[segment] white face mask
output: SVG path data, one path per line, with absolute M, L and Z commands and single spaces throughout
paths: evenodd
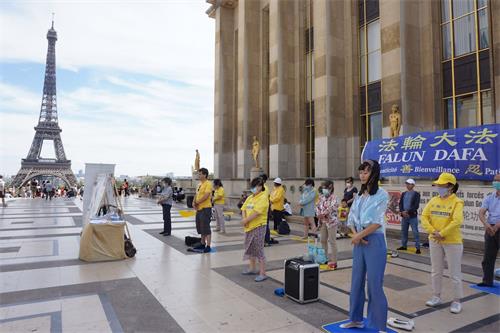
M 440 196 L 440 197 L 444 197 L 449 193 L 448 188 L 444 187 L 438 187 L 437 190 Z

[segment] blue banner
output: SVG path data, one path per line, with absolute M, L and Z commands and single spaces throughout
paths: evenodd
M 499 140 L 500 124 L 493 124 L 474 127 L 469 127 L 431 132 L 420 132 L 402 136 L 371 141 L 366 144 L 362 154 L 362 160 L 371 159 L 379 161 L 381 168 L 381 177 L 396 176 L 437 178 L 441 172 L 448 172 L 454 174 L 458 179 L 479 180 L 486 180 L 491 181 L 495 175 L 500 173 L 500 153 Z

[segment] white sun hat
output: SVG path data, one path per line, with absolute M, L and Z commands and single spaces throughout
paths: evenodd
M 410 179 L 407 179 L 405 183 L 413 185 L 416 185 L 416 183 L 413 179 L 409 178 Z

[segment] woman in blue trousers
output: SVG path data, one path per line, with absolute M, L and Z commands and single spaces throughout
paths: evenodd
M 366 160 L 358 168 L 362 186 L 360 192 L 354 199 L 348 219 L 348 224 L 352 231 L 353 259 L 350 300 L 350 321 L 340 326 L 342 328 L 361 328 L 365 327 L 363 320 L 363 311 L 365 299 L 365 284 L 368 283 L 368 304 L 366 325 L 369 329 L 375 329 L 381 332 L 386 332 L 386 327 L 388 306 L 386 297 L 383 288 L 383 282 L 386 260 L 385 222 L 384 217 L 389 197 L 387 192 L 378 186 L 380 175 L 380 166 L 376 160 Z

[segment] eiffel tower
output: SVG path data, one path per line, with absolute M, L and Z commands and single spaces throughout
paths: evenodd
M 55 44 L 57 40 L 57 34 L 54 28 L 54 22 L 52 19 L 52 25 L 47 34 L 48 45 L 42 103 L 40 113 L 38 125 L 34 128 L 36 132 L 27 157 L 28 158 L 22 159 L 21 168 L 14 179 L 12 185 L 17 188 L 24 186 L 30 179 L 40 176 L 54 176 L 61 179 L 69 186 L 76 186 L 77 182 L 75 177 L 71 169 L 71 161 L 66 159 L 66 157 L 60 134 L 62 131 L 58 123 L 56 93 L 56 83 Z M 40 157 L 44 140 L 49 140 L 53 141 L 56 159 Z

